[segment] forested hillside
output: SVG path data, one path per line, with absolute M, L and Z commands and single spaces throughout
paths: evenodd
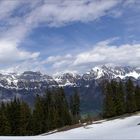
M 68 125 L 73 125 L 71 124 L 79 123 L 78 122 L 80 118 L 80 100 L 77 92 L 76 90 L 72 96 L 71 96 L 69 100 L 66 99 L 64 91 L 62 88 L 58 88 L 60 89 L 50 91 L 48 90 L 45 95 L 45 96 L 42 97 L 38 96 L 36 97 L 34 109 L 32 111 L 31 108 L 26 103 L 15 98 L 14 100 L 8 103 L 1 103 L 0 110 L 0 135 L 35 135 L 39 134 L 58 128 Z
M 140 110 L 140 86 L 138 85 L 134 85 L 134 84 L 131 79 L 128 79 L 124 84 L 122 81 L 118 82 L 114 80 L 111 80 L 111 82 L 106 81 L 103 90 L 104 95 L 103 112 L 103 117 L 111 117 L 121 115 L 125 113 L 132 113 Z

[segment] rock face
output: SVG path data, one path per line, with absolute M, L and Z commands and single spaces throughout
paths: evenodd
M 27 101 L 32 107 L 36 94 L 42 95 L 44 94 L 46 89 L 49 88 L 64 87 L 65 90 L 68 96 L 73 93 L 73 92 L 76 87 L 79 91 L 81 99 L 82 105 L 81 104 L 81 109 L 85 111 L 95 110 L 99 110 L 102 103 L 102 95 L 100 85 L 103 79 L 107 79 L 109 80 L 113 79 L 124 80 L 131 77 L 132 78 L 134 82 L 140 83 L 140 69 L 129 67 L 130 66 L 124 67 L 116 66 L 112 67 L 108 66 L 99 66 L 93 68 L 89 71 L 81 75 L 80 74 L 72 73 L 64 73 L 59 75 L 51 76 L 42 74 L 38 72 L 27 71 L 21 74 L 13 73 L 4 74 L 0 74 L 0 100 L 3 101 L 8 101 L 14 98 L 15 96 Z

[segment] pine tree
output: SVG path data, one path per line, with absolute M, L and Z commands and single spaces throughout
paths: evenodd
M 136 107 L 135 96 L 135 90 L 133 89 L 135 89 L 132 81 L 131 80 L 130 78 L 126 83 L 126 111 L 127 113 L 131 113 L 135 111 L 136 111 Z
M 30 124 L 31 118 L 31 111 L 28 105 L 24 102 L 22 102 L 20 106 L 20 135 L 29 135 L 31 132 L 30 128 L 31 128 Z
M 105 84 L 107 85 L 103 88 L 105 88 L 104 91 L 104 95 L 105 95 L 104 99 L 104 103 L 103 116 L 106 117 L 111 117 L 115 116 L 116 112 L 116 110 L 114 102 L 114 98 L 112 97 L 114 97 L 112 89 L 112 86 L 109 82 Z
M 33 111 L 33 121 L 34 127 L 33 125 L 34 131 L 33 129 L 34 133 L 35 134 L 40 134 L 44 131 L 43 130 L 44 117 L 43 104 L 42 99 L 38 96 L 37 95 L 35 103 L 35 107 Z
M 0 110 L 0 135 L 10 135 L 11 131 L 10 123 L 9 122 L 7 118 L 7 112 L 6 107 L 4 103 L 1 103 Z
M 72 94 L 70 97 L 70 101 L 69 105 L 70 109 L 72 115 L 74 115 L 74 100 Z
M 119 113 L 119 103 L 120 105 L 119 98 L 118 94 L 119 96 L 118 91 L 118 83 L 116 81 L 112 80 L 110 83 L 111 87 L 111 91 L 110 96 L 111 96 L 113 101 L 112 105 L 114 109 L 114 113 L 113 116 L 117 116 Z
M 116 83 L 117 86 L 115 87 L 117 88 L 116 91 L 116 100 L 115 98 L 116 102 L 116 115 L 120 115 L 125 113 L 125 103 L 124 96 L 125 96 L 123 84 L 120 80 L 119 84 Z
M 140 87 L 137 85 L 135 89 L 135 98 L 137 110 L 140 110 Z
M 73 123 L 77 123 L 79 121 L 80 117 L 80 98 L 77 90 L 75 90 L 74 95 L 70 97 L 70 107 L 71 113 L 73 117 Z
M 7 110 L 8 114 L 7 112 L 7 118 L 10 124 L 11 128 L 11 134 L 14 135 L 19 135 L 20 133 L 20 101 L 19 100 L 15 98 L 13 102 L 12 100 L 7 106 Z
M 58 117 L 54 117 L 53 113 L 54 115 L 54 111 L 56 115 L 57 116 L 57 112 L 55 110 L 55 104 L 53 95 L 52 91 L 48 90 L 47 90 L 45 99 L 44 103 L 45 109 L 45 130 L 47 130 L 47 131 L 52 129 L 56 127 L 56 123 L 55 125 L 54 122 L 55 124 L 54 119 L 57 120 L 54 118 L 58 118 Z
M 56 102 L 57 108 L 60 120 L 59 118 L 59 124 L 57 124 L 61 127 L 66 125 L 70 125 L 71 123 L 71 119 L 69 109 L 67 100 L 65 96 L 65 93 L 63 88 L 61 88 L 57 91 L 58 93 L 57 92 Z
M 0 106 L 0 135 L 34 135 L 43 133 L 66 125 L 70 125 L 71 123 L 71 117 L 70 110 L 69 108 L 67 99 L 65 95 L 64 89 L 61 88 L 56 90 L 47 91 L 45 97 L 41 97 L 37 96 L 35 100 L 35 105 L 32 113 L 30 108 L 26 103 L 15 98 L 14 100 L 6 104 L 6 106 L 3 102 Z M 75 93 L 73 97 L 73 103 L 75 118 L 80 114 L 80 110 L 79 109 L 80 105 L 79 97 L 77 93 Z
M 80 111 L 80 99 L 77 89 L 74 94 L 74 102 L 75 110 L 75 114 L 79 119 Z

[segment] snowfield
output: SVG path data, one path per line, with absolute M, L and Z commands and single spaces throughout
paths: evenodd
M 0 140 L 38 140 L 57 139 L 140 139 L 140 125 L 138 125 L 140 122 L 140 114 L 136 115 L 134 115 L 129 117 L 106 121 L 100 121 L 88 126 L 76 128 L 71 130 L 59 132 L 57 132 L 53 134 L 42 136 L 36 136 L 18 137 L 0 137 Z

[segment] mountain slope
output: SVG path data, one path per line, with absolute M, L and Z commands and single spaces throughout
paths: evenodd
M 135 115 L 130 117 L 125 118 L 121 119 L 123 118 L 113 120 L 100 122 L 100 121 L 94 124 L 83 127 L 78 128 L 67 131 L 55 133 L 51 135 L 45 136 L 49 139 L 85 139 L 139 139 L 140 137 L 140 132 L 139 134 L 140 129 L 139 125 L 138 125 L 140 121 L 140 117 L 139 115 Z
M 24 137 L 26 136 L 13 137 L 15 136 L 7 137 L 0 137 L 0 140 L 22 140 L 33 140 L 58 139 L 112 139 L 121 139 L 119 140 L 126 139 L 139 139 L 140 137 L 140 132 L 139 134 L 140 128 L 140 126 L 138 125 L 140 122 L 140 116 L 138 115 L 134 115 L 129 117 L 116 119 L 114 120 L 107 121 L 103 120 L 103 121 L 94 122 L 94 124 L 83 127 L 81 127 L 73 129 L 67 131 L 57 132 L 53 134 L 49 135 L 31 136 Z

